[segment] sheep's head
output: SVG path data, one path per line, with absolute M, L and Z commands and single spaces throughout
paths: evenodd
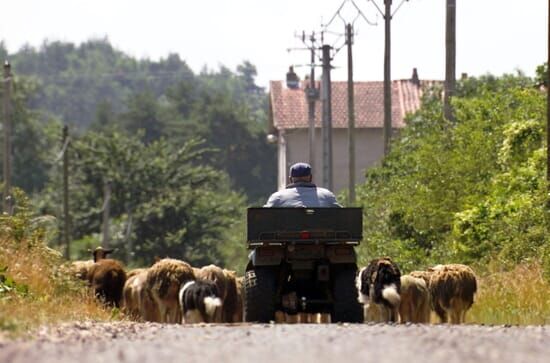
M 100 260 L 107 258 L 107 256 L 113 252 L 115 251 L 112 249 L 105 249 L 100 246 L 93 251 L 93 256 L 94 262 L 98 262 Z

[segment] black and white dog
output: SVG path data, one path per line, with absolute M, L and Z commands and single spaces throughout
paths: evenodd
M 398 320 L 398 311 L 400 303 L 400 288 L 401 284 L 400 280 L 401 274 L 397 265 L 389 257 L 383 257 L 371 261 L 368 266 L 361 269 L 356 279 L 356 284 L 359 294 L 358 299 L 360 303 L 364 304 L 365 316 L 365 320 L 384 322 L 390 321 L 395 322 Z
M 212 323 L 219 322 L 217 317 L 221 315 L 216 312 L 221 309 L 222 304 L 216 284 L 214 282 L 206 280 L 199 280 L 195 281 L 189 281 L 182 285 L 179 292 L 179 299 L 184 323 Z

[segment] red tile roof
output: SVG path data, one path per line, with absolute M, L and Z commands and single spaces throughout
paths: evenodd
M 276 129 L 308 128 L 308 105 L 304 89 L 306 82 L 302 81 L 298 89 L 288 89 L 284 81 L 270 81 L 270 93 L 272 108 L 273 124 Z M 354 82 L 356 128 L 382 128 L 384 117 L 383 82 L 379 81 L 371 82 Z M 432 85 L 439 81 L 421 81 L 421 87 L 418 87 L 409 80 L 394 80 L 392 84 L 392 127 L 397 128 L 405 127 L 404 118 L 406 114 L 416 111 L 420 106 L 422 93 L 422 89 L 426 86 Z M 332 123 L 334 128 L 347 128 L 347 82 L 332 82 Z M 316 127 L 321 127 L 322 113 L 321 100 L 316 102 L 315 119 Z

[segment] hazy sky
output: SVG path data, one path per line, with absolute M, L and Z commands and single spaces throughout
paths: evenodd
M 197 73 L 205 65 L 215 70 L 221 64 L 233 69 L 244 60 L 248 60 L 258 68 L 258 84 L 266 87 L 269 80 L 283 79 L 289 65 L 309 63 L 309 52 L 299 50 L 288 52 L 286 48 L 303 46 L 294 34 L 320 30 L 333 16 L 343 0 L 109 0 L 14 0 L 3 2 L 1 9 L 0 38 L 5 41 L 10 51 L 14 51 L 26 43 L 37 46 L 45 39 L 79 42 L 92 38 L 107 37 L 118 48 L 134 56 L 155 59 L 166 56 L 170 52 L 177 52 Z M 532 76 L 536 66 L 544 62 L 547 56 L 548 0 L 457 0 L 457 76 L 464 72 L 471 75 L 508 73 L 520 69 Z M 409 78 L 413 67 L 417 67 L 421 79 L 444 79 L 445 0 L 411 0 L 404 3 L 392 21 L 392 79 Z M 383 20 L 370 0 L 354 0 L 368 18 L 378 23 L 377 27 L 369 25 L 361 18 L 355 24 L 357 34 L 354 49 L 355 80 L 381 80 L 383 76 L 383 51 L 384 33 Z M 334 58 L 333 80 L 346 80 L 346 50 L 341 50 Z M 343 16 L 351 21 L 357 15 L 350 0 L 344 6 Z M 329 29 L 335 32 L 344 32 L 344 23 L 338 18 Z M 309 71 L 305 68 L 296 68 L 301 77 Z M 395 10 L 402 0 L 393 0 Z M 376 0 L 382 6 L 384 0 Z M 332 36 L 330 45 L 336 40 Z

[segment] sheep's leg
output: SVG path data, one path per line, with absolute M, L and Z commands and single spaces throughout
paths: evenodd
M 447 313 L 439 304 L 434 304 L 434 310 L 440 320 L 440 323 L 446 323 L 448 322 L 448 318 Z
M 461 323 L 465 323 L 466 321 L 466 317 L 467 309 L 463 309 L 465 310 L 462 310 L 460 319 L 461 321 Z
M 166 306 L 163 305 L 165 304 L 157 304 L 159 305 L 159 309 L 160 321 L 162 323 L 166 323 L 168 322 L 167 315 L 167 310 Z
M 454 324 L 460 324 L 461 322 L 461 311 L 460 311 L 453 309 L 451 312 L 450 316 L 451 318 L 451 323 Z

